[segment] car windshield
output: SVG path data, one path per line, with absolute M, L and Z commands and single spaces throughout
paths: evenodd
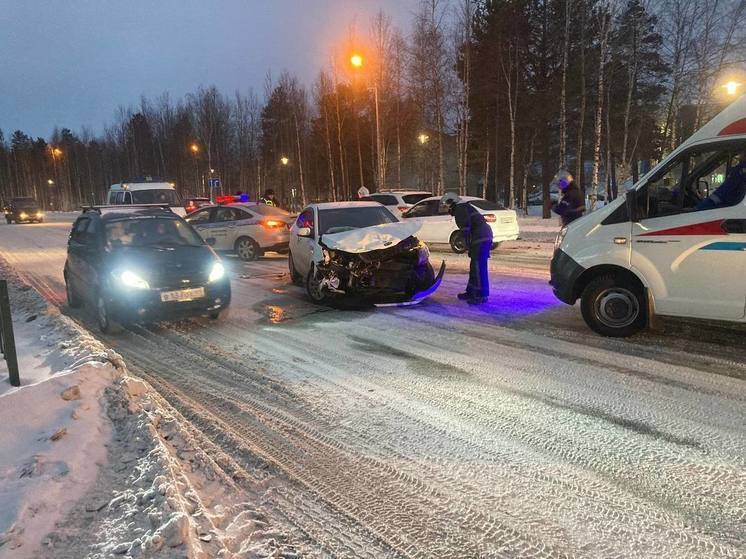
M 133 202 L 133 204 L 167 204 L 173 207 L 181 206 L 182 204 L 179 194 L 175 190 L 167 189 L 150 189 L 146 190 L 135 190 L 131 191 Z
M 277 207 L 264 204 L 257 204 L 249 207 L 251 211 L 261 215 L 274 216 L 279 216 L 286 217 L 291 214 L 287 211 Z
M 476 200 L 471 200 L 470 203 L 474 206 L 482 210 L 489 211 L 500 210 L 504 210 L 505 208 L 499 204 L 495 202 L 490 201 L 483 199 L 478 199 Z
M 20 208 L 33 208 L 38 206 L 38 203 L 32 198 L 19 198 L 12 201 L 13 205 Z
M 418 194 L 408 194 L 402 196 L 403 201 L 408 204 L 415 204 L 431 196 L 431 193 L 422 193 Z
M 178 219 L 168 218 L 140 217 L 110 222 L 106 224 L 106 238 L 107 246 L 111 248 L 126 247 L 165 246 L 201 246 L 203 242 L 196 232 L 187 224 Z
M 319 234 L 331 234 L 361 228 L 390 223 L 394 223 L 398 221 L 390 211 L 382 206 L 369 206 L 365 207 L 354 207 L 327 209 L 319 210 Z

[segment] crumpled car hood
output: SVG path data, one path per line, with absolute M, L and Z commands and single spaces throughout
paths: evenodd
M 414 235 L 419 229 L 419 225 L 411 222 L 396 222 L 331 234 L 322 235 L 321 241 L 327 248 L 356 254 L 389 248 Z

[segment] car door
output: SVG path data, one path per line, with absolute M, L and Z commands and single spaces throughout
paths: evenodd
M 450 238 L 450 234 L 455 227 L 452 216 L 446 212 L 441 214 L 439 199 L 423 200 L 411 208 L 402 215 L 405 222 L 414 222 L 418 224 L 419 228 L 416 236 L 423 241 L 433 243 L 444 243 L 448 242 Z
M 235 208 L 224 206 L 220 206 L 215 209 L 211 221 L 211 235 L 215 240 L 214 249 L 224 251 L 233 250 L 234 244 L 231 239 L 235 240 L 236 230 L 237 212 Z
M 82 296 L 89 298 L 92 284 L 90 265 L 90 253 L 94 246 L 95 239 L 89 229 L 92 222 L 91 218 L 84 216 L 75 221 L 68 243 L 68 281 L 72 281 L 75 291 Z
M 632 227 L 631 267 L 642 274 L 654 296 L 656 312 L 665 315 L 731 320 L 743 318 L 746 305 L 746 289 L 743 278 L 746 273 L 746 207 L 743 200 L 734 206 L 697 211 L 699 192 L 707 178 L 725 176 L 732 165 L 734 151 L 727 146 L 721 149 L 709 147 L 684 153 L 634 193 L 636 214 Z
M 194 212 L 184 219 L 198 232 L 198 234 L 207 242 L 210 236 L 211 214 L 214 208 L 206 208 Z
M 308 274 L 312 264 L 317 232 L 314 208 L 306 208 L 298 217 L 292 229 L 290 237 L 290 249 L 296 271 L 304 277 Z M 299 230 L 306 227 L 311 229 L 311 237 L 302 237 L 297 234 Z

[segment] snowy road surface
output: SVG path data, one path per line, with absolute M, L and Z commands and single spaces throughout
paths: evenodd
M 746 549 L 746 330 L 715 325 L 666 321 L 664 331 L 625 340 L 600 339 L 585 328 L 577 310 L 556 303 L 546 283 L 546 256 L 504 249 L 493 258 L 493 296 L 487 307 L 471 308 L 454 300 L 465 280 L 464 273 L 449 272 L 439 293 L 417 307 L 369 310 L 334 310 L 310 305 L 301 289 L 289 284 L 284 257 L 269 257 L 248 265 L 231 259 L 234 304 L 218 323 L 203 319 L 129 330 L 103 340 L 123 355 L 132 371 L 146 379 L 225 454 L 225 469 L 271 512 L 275 521 L 291 527 L 318 556 L 361 557 L 745 557 Z M 62 272 L 69 222 L 0 226 L 0 254 L 46 297 L 64 307 Z M 72 316 L 95 331 L 92 315 L 77 311 Z

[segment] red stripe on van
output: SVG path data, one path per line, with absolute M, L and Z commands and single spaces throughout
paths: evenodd
M 746 134 L 746 118 L 743 118 L 731 123 L 721 130 L 718 135 L 720 136 L 740 134 Z
M 722 227 L 724 220 L 719 220 L 708 222 L 695 224 L 645 233 L 639 236 L 678 236 L 707 235 L 720 235 L 727 234 Z

